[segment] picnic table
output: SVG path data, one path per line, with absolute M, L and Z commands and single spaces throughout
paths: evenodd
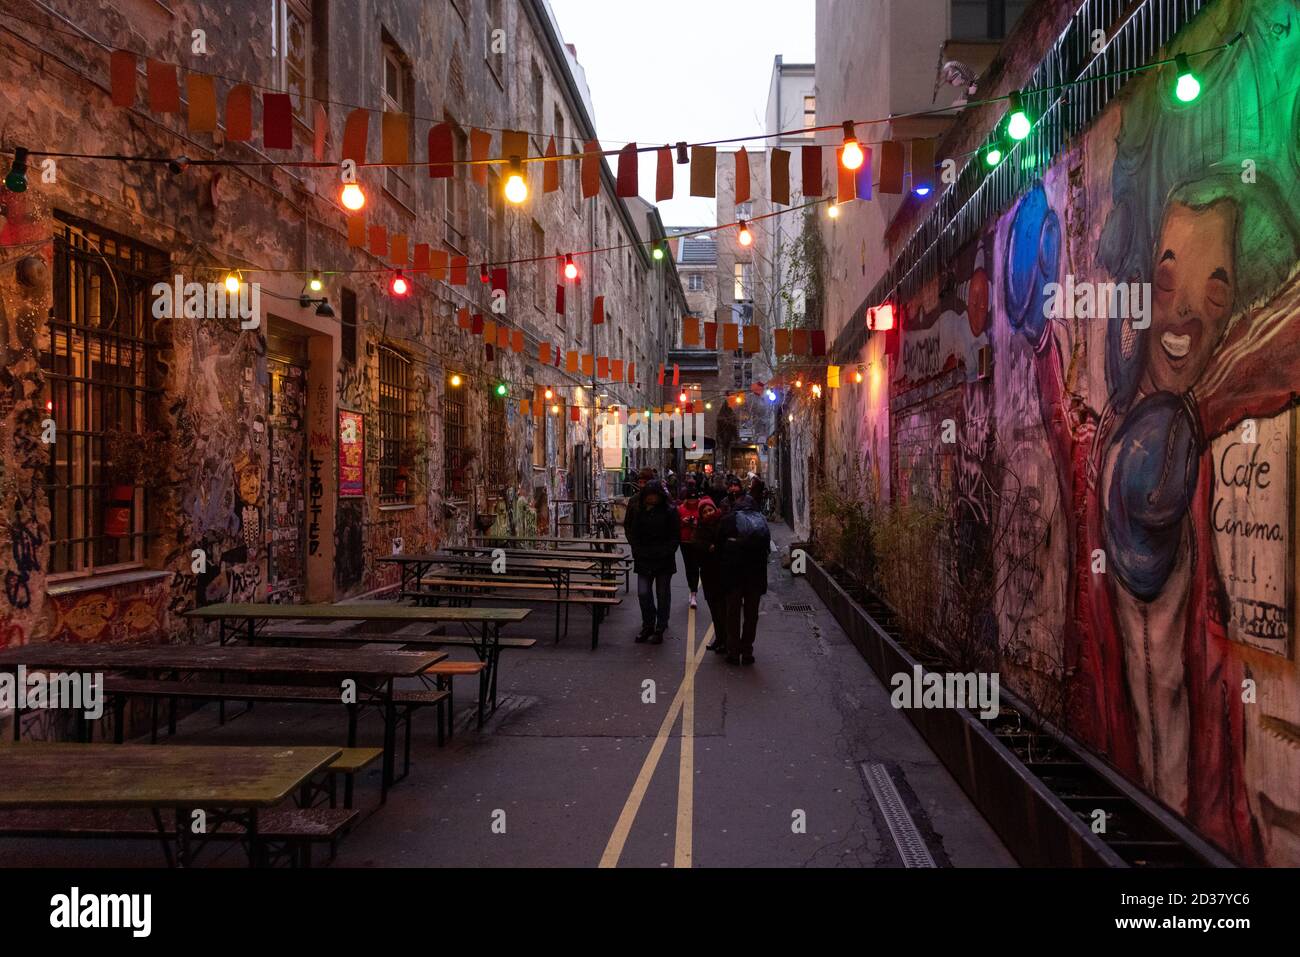
M 338 757 L 341 749 L 329 747 L 205 746 L 153 746 L 36 743 L 0 749 L 0 809 L 60 809 L 83 808 L 148 809 L 170 864 L 173 860 L 168 842 L 175 840 L 177 865 L 187 866 L 197 852 L 222 826 L 233 825 L 249 843 L 250 864 L 265 864 L 265 846 L 259 828 L 259 812 L 283 801 Z M 201 834 L 194 834 L 190 813 L 202 809 L 209 818 Z M 164 821 L 163 811 L 175 811 L 171 824 Z
M 435 566 L 452 566 L 463 571 L 485 570 L 490 574 L 496 563 L 491 556 L 448 552 L 415 555 L 397 555 L 378 558 L 377 561 L 398 564 L 401 570 L 401 586 L 398 597 L 419 597 L 419 581 Z M 518 556 L 508 562 L 511 574 L 519 573 L 546 579 L 552 584 L 558 597 L 567 591 L 572 573 L 595 571 L 595 562 L 589 559 L 565 559 L 536 554 Z
M 486 666 L 486 673 L 480 687 L 479 711 L 481 716 L 488 695 L 495 711 L 498 667 L 501 649 L 501 626 L 523 621 L 531 613 L 531 609 L 509 608 L 448 608 L 404 606 L 386 602 L 378 603 L 320 604 L 220 603 L 195 608 L 185 613 L 188 618 L 220 622 L 220 643 L 242 633 L 252 643 L 269 622 L 302 620 L 324 622 L 350 621 L 367 623 L 438 624 L 462 624 L 474 640 L 472 647 L 476 655 Z
M 126 672 L 152 677 L 154 686 L 117 681 L 109 686 L 118 720 L 115 728 L 120 742 L 124 729 L 123 717 L 125 698 L 132 695 L 167 696 L 172 704 L 171 728 L 175 729 L 175 700 L 187 696 L 223 700 L 221 688 L 188 687 L 182 676 L 196 673 L 237 674 L 260 676 L 291 674 L 312 679 L 315 692 L 320 686 L 349 679 L 356 681 L 356 702 L 346 702 L 342 693 L 309 695 L 307 688 L 297 693 L 300 699 L 347 704 L 349 713 L 348 748 L 356 745 L 358 710 L 369 705 L 380 709 L 384 722 L 384 791 L 393 784 L 398 703 L 393 692 L 396 678 L 415 677 L 447 657 L 445 652 L 366 649 L 260 647 L 217 645 L 127 645 L 40 642 L 0 649 L 0 671 L 25 668 L 95 673 Z M 284 701 L 296 698 L 288 688 L 276 696 Z M 241 689 L 230 688 L 230 698 L 240 697 Z M 15 741 L 19 734 L 19 723 L 15 721 Z
M 493 545 L 513 543 L 533 543 L 540 550 L 559 550 L 593 552 L 610 551 L 619 546 L 627 544 L 625 539 L 617 538 L 583 537 L 571 538 L 555 536 L 516 536 L 508 535 L 499 537 L 485 536 L 470 536 L 469 541 Z

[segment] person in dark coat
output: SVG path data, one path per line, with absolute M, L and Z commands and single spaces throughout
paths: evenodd
M 638 580 L 638 596 L 642 617 L 641 630 L 634 641 L 661 644 L 667 627 L 670 613 L 671 579 L 676 571 L 675 555 L 680 541 L 680 518 L 675 508 L 671 508 L 662 484 L 656 480 L 649 480 L 629 506 L 624 526 Z
M 759 477 L 755 477 L 750 480 L 748 494 L 754 501 L 755 507 L 760 513 L 764 511 L 768 493 L 767 485 Z
M 693 542 L 699 567 L 700 580 L 714 629 L 714 638 L 707 648 L 719 654 L 726 653 L 726 594 L 724 590 L 721 565 L 720 538 L 722 514 L 710 497 L 703 497 L 699 500 L 698 517 Z
M 727 663 L 732 664 L 751 664 L 755 661 L 753 651 L 761 596 L 767 592 L 767 567 L 770 551 L 770 535 L 765 518 L 756 510 L 753 498 L 742 494 L 736 501 L 732 510 L 723 517 L 720 529 L 720 544 L 722 583 L 726 598 L 726 617 Z

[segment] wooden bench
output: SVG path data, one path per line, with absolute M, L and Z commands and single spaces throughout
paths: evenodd
M 156 744 L 158 736 L 158 703 L 165 698 L 169 703 L 169 734 L 174 735 L 176 728 L 176 702 L 181 699 L 212 701 L 234 700 L 249 703 L 341 703 L 340 690 L 334 687 L 285 685 L 281 686 L 227 682 L 138 679 L 109 676 L 104 681 L 104 692 L 113 702 L 117 743 L 122 743 L 125 731 L 124 712 L 127 698 L 144 698 L 153 700 L 151 742 Z M 409 774 L 412 714 L 420 708 L 434 705 L 437 709 L 437 736 L 439 747 L 444 743 L 446 720 L 445 708 L 450 696 L 448 691 L 424 689 L 395 689 L 392 694 L 396 719 L 405 725 L 404 773 L 393 782 Z M 355 748 L 359 706 L 348 704 L 348 748 Z
M 297 799 L 299 808 L 309 808 L 315 806 L 318 795 L 325 797 L 330 808 L 337 807 L 337 795 L 336 782 L 341 776 L 344 780 L 344 809 L 352 809 L 355 776 L 367 767 L 383 757 L 382 748 L 351 747 L 344 748 L 319 778 L 305 782 Z
M 142 808 L 120 809 L 88 808 L 43 808 L 39 809 L 0 809 L 0 837 L 57 838 L 109 838 L 161 840 L 169 863 L 171 854 L 167 836 L 160 831 L 153 812 Z M 261 811 L 257 818 L 257 834 L 260 841 L 285 845 L 292 866 L 311 866 L 311 844 L 328 842 L 331 846 L 331 857 L 337 840 L 358 817 L 358 812 L 350 809 L 317 808 L 277 808 Z M 204 836 L 206 840 L 242 840 L 247 837 L 242 831 L 217 829 Z
M 592 616 L 592 650 L 598 646 L 600 621 L 609 609 L 622 603 L 622 598 L 611 596 L 589 595 L 569 595 L 565 596 L 516 593 L 512 590 L 505 589 L 488 594 L 461 591 L 429 590 L 402 593 L 403 598 L 410 597 L 422 601 L 426 601 L 468 604 L 477 599 L 483 599 L 536 604 L 550 604 L 556 607 L 555 640 L 557 644 L 560 636 L 560 611 L 564 610 L 565 630 L 567 634 L 567 612 L 569 607 L 576 606 L 584 607 Z M 443 638 L 436 643 L 447 643 Z

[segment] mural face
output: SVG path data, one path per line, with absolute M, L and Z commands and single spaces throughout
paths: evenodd
M 1294 2 L 1263 0 L 1213 4 L 1166 53 L 1209 47 L 1240 30 L 1244 39 L 1206 62 L 1200 101 L 1178 104 L 1163 68 L 1134 83 L 1014 206 L 959 258 L 955 275 L 906 303 L 891 393 L 892 499 L 921 494 L 952 505 L 949 535 L 973 568 L 1022 559 L 1000 595 L 995 640 L 1005 681 L 1020 692 L 1035 678 L 1059 682 L 1069 705 L 1064 720 L 1070 732 L 1242 864 L 1300 865 L 1300 677 L 1296 659 L 1297 465 L 1300 371 L 1300 94 L 1292 80 L 1300 49 Z M 1149 315 L 1058 316 L 1044 309 L 1050 283 L 1149 284 Z M 959 441 L 944 451 L 926 423 L 951 416 L 958 421 Z M 992 352 L 991 388 L 974 367 L 985 335 Z M 1033 489 L 1029 509 L 1010 510 L 1013 489 Z

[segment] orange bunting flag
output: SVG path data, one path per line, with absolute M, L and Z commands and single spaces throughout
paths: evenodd
M 604 295 L 596 296 L 594 300 L 592 320 L 593 325 L 603 324 L 605 320 Z
M 690 165 L 690 195 L 711 198 L 716 196 L 716 146 L 695 146 L 691 148 Z
M 359 166 L 365 163 L 366 158 L 369 122 L 369 111 L 362 108 L 356 108 L 349 113 L 345 122 L 341 151 L 341 158 L 345 160 L 351 159 Z
M 483 162 L 489 159 L 492 139 L 491 133 L 486 131 L 474 128 L 470 133 L 470 147 L 471 159 L 475 165 L 471 165 L 472 177 L 477 184 L 484 187 L 488 185 L 489 166 Z
M 782 149 L 773 149 L 770 154 L 769 162 L 770 184 L 770 197 L 772 202 L 790 206 L 790 187 L 789 170 L 790 152 Z
M 840 387 L 840 367 L 836 365 L 827 365 L 827 384 L 828 388 L 837 389 Z
M 751 180 L 749 158 L 746 150 L 743 146 L 734 154 L 735 170 L 735 193 L 734 202 L 738 204 L 750 201 L 751 197 Z
M 496 346 L 497 342 L 497 326 L 495 321 L 485 318 L 482 325 L 482 333 L 485 343 Z
M 634 197 L 638 195 L 638 171 L 639 157 L 636 143 L 629 143 L 620 150 L 618 158 L 616 182 L 616 196 L 621 197 Z
M 516 156 L 522 160 L 528 157 L 528 135 L 526 131 L 510 130 L 503 130 L 501 135 L 502 143 L 500 157 L 508 161 Z
M 600 379 L 608 379 L 610 375 L 610 361 L 608 357 L 604 356 L 600 356 L 597 360 L 597 368 L 596 377 Z
M 823 183 L 822 152 L 821 147 L 816 145 L 806 145 L 801 148 L 802 178 L 802 192 L 805 198 L 820 197 L 824 194 Z
M 454 174 L 454 145 L 453 132 L 450 124 L 443 122 L 431 127 L 427 136 L 428 174 L 429 178 L 451 178 Z
M 268 149 L 282 149 L 287 150 L 293 148 L 293 118 L 291 97 L 286 93 L 263 92 L 263 146 Z
M 397 265 L 405 265 L 408 261 L 408 236 L 405 234 L 395 234 L 391 237 L 390 244 L 390 262 Z
M 856 199 L 856 175 L 857 171 L 846 168 L 842 162 L 843 147 L 839 147 L 835 152 L 836 158 L 835 167 L 837 171 L 837 182 L 836 203 L 843 203 Z
M 246 84 L 240 84 L 233 87 L 226 96 L 226 141 L 231 142 L 249 142 L 252 138 L 252 87 Z
M 790 353 L 790 346 L 791 330 L 784 328 L 779 328 L 774 331 L 775 343 L 775 351 L 777 355 L 785 355 Z
M 210 133 L 215 132 L 217 127 L 217 103 L 214 78 L 208 75 L 191 73 L 187 75 L 186 82 L 188 109 L 188 126 L 191 133 L 205 132 Z
M 665 382 L 665 366 L 661 363 L 659 366 L 657 380 L 658 384 L 662 386 Z
M 124 50 L 116 50 L 111 53 L 110 62 L 111 99 L 114 106 L 125 108 L 134 108 L 137 98 L 137 58 L 134 53 Z
M 350 248 L 362 248 L 366 246 L 367 236 L 365 219 L 359 215 L 347 217 L 348 231 L 348 243 Z
M 551 364 L 551 346 L 549 342 L 544 341 L 539 343 L 539 347 L 538 360 L 540 364 L 547 365 Z
M 679 364 L 675 363 L 673 364 L 672 385 L 675 387 L 680 384 L 680 371 Z
M 700 323 L 698 318 L 690 317 L 683 318 L 682 335 L 682 344 L 685 346 L 698 346 L 700 342 Z
M 430 273 L 433 279 L 437 281 L 446 281 L 449 259 L 449 254 L 444 250 L 432 250 L 430 256 Z
M 624 361 L 620 358 L 611 360 L 610 378 L 615 381 L 622 381 L 624 373 Z
M 672 198 L 674 189 L 674 175 L 672 151 L 670 147 L 664 146 L 657 151 L 656 180 L 656 203 L 663 202 Z
M 468 330 L 472 328 L 472 323 L 470 315 L 470 311 L 468 307 L 461 307 L 457 313 L 457 324 L 458 328 Z
M 524 334 L 522 330 L 513 330 L 511 334 L 511 348 L 514 353 L 523 353 L 525 346 Z
M 581 359 L 581 371 L 583 375 L 590 378 L 594 375 L 594 356 L 591 354 L 582 354 Z
M 575 350 L 569 350 L 566 356 L 565 365 L 566 371 L 571 373 L 578 371 L 579 363 L 579 353 Z
M 543 193 L 548 194 L 555 191 L 559 188 L 559 165 L 558 161 L 543 162 Z M 558 156 L 555 137 L 551 135 L 545 151 L 545 156 L 552 157 Z
M 468 258 L 464 256 L 456 256 L 451 257 L 450 268 L 450 281 L 452 285 L 466 285 L 468 281 Z
M 409 163 L 411 117 L 404 113 L 386 111 L 381 114 L 381 154 L 383 163 L 399 165 Z
M 760 331 L 758 325 L 745 325 L 743 333 L 743 349 L 746 354 L 757 354 L 760 350 Z
M 736 323 L 722 323 L 723 335 L 723 348 L 728 351 L 733 351 L 739 349 L 739 325 Z
M 526 399 L 520 399 L 518 409 L 520 416 L 524 417 L 528 417 L 531 415 L 530 400 Z
M 581 194 L 583 198 L 589 198 L 595 196 L 599 192 L 600 170 L 602 160 L 600 144 L 598 140 L 589 140 L 584 145 L 584 154 L 581 164 Z
M 514 352 L 512 343 L 513 335 L 512 330 L 501 324 L 498 329 L 497 345 L 503 349 L 512 349 Z
M 369 250 L 371 254 L 377 257 L 386 257 L 388 250 L 388 240 L 386 228 L 381 225 L 371 225 L 369 228 Z
M 180 111 L 180 97 L 176 66 L 151 59 L 146 62 L 146 81 L 149 109 L 156 113 L 173 113 Z

